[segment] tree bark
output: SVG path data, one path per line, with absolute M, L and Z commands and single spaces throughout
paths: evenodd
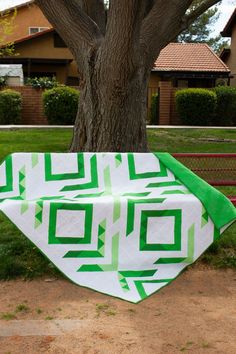
M 90 67 L 84 78 L 86 83 L 80 93 L 80 103 L 74 129 L 74 133 L 70 151 L 95 151 L 104 152 L 108 151 L 121 152 L 126 152 L 130 151 L 143 152 L 147 151 L 146 128 L 146 106 L 148 75 L 142 68 L 138 68 L 132 79 L 128 81 L 127 85 L 123 87 L 122 82 L 114 84 L 109 76 L 109 72 L 103 76 L 102 64 L 100 57 L 95 63 L 94 67 Z
M 109 14 L 110 13 L 107 25 L 106 35 L 99 49 L 89 54 L 87 60 L 88 66 L 83 73 L 83 79 L 85 85 L 81 92 L 79 110 L 75 124 L 73 142 L 72 140 L 71 151 L 138 151 L 142 152 L 147 151 L 146 130 L 146 102 L 148 75 L 149 71 L 141 63 L 139 42 L 141 17 L 139 12 L 142 0 L 123 0 L 118 2 L 113 0 L 110 4 Z

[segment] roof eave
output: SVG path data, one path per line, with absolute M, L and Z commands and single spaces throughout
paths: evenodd
M 220 59 L 224 62 L 224 60 L 226 60 L 229 56 L 231 52 L 231 49 L 229 48 L 223 48 L 220 54 L 219 55 Z
M 39 32 L 36 33 L 32 35 L 15 40 L 13 43 L 14 46 L 21 43 L 38 38 L 44 36 L 44 35 L 49 34 L 55 31 L 54 28 L 49 28 L 49 29 Z M 4 45 L 0 45 L 0 48 L 4 48 L 9 44 L 2 44 Z
M 200 73 L 230 73 L 230 71 L 229 69 L 221 70 L 207 70 L 187 69 L 188 70 L 178 69 L 177 68 L 175 69 L 154 68 L 150 71 L 154 72 L 158 72 L 162 73 L 164 72 L 177 73 L 175 72 L 181 73 L 179 72 L 188 73 L 186 72 L 193 73 L 193 72 Z
M 24 7 L 30 5 L 32 2 L 33 4 L 35 0 L 30 0 L 26 2 L 21 4 L 10 7 L 4 10 L 0 11 L 0 15 L 2 15 L 9 12 L 14 11 L 16 9 Z
M 224 37 L 231 37 L 232 35 L 232 31 L 233 27 L 236 23 L 236 7 L 235 9 L 227 23 L 225 27 L 221 33 L 221 36 Z

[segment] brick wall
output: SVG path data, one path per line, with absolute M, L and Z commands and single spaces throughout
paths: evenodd
M 27 86 L 13 86 L 15 87 L 10 87 L 8 88 L 12 89 L 21 93 L 23 102 L 22 109 L 22 115 L 21 124 L 26 125 L 46 125 L 48 124 L 47 119 L 44 114 L 43 111 L 42 94 L 43 90 L 39 89 L 35 89 L 31 87 Z

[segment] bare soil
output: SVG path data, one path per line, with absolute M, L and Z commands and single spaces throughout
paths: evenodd
M 232 270 L 223 271 L 194 267 L 183 274 L 176 280 L 156 294 L 136 305 L 95 292 L 75 285 L 66 280 L 59 280 L 41 279 L 28 282 L 20 280 L 0 283 L 0 354 L 37 354 L 42 353 L 57 354 L 172 354 L 184 352 L 202 354 L 236 354 L 236 272 Z M 65 323 L 65 330 L 58 328 L 58 333 L 54 333 L 58 325 L 57 320 L 61 324 Z M 16 331 L 14 336 L 11 331 L 12 325 Z

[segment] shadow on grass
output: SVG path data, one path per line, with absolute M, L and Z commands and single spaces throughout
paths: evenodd
M 4 214 L 0 212 L 0 280 L 6 280 L 13 279 L 18 277 L 22 277 L 26 279 L 32 279 L 44 275 L 58 276 L 61 274 L 53 264 L 43 255 L 41 253 L 36 246 L 35 246 L 10 222 Z

